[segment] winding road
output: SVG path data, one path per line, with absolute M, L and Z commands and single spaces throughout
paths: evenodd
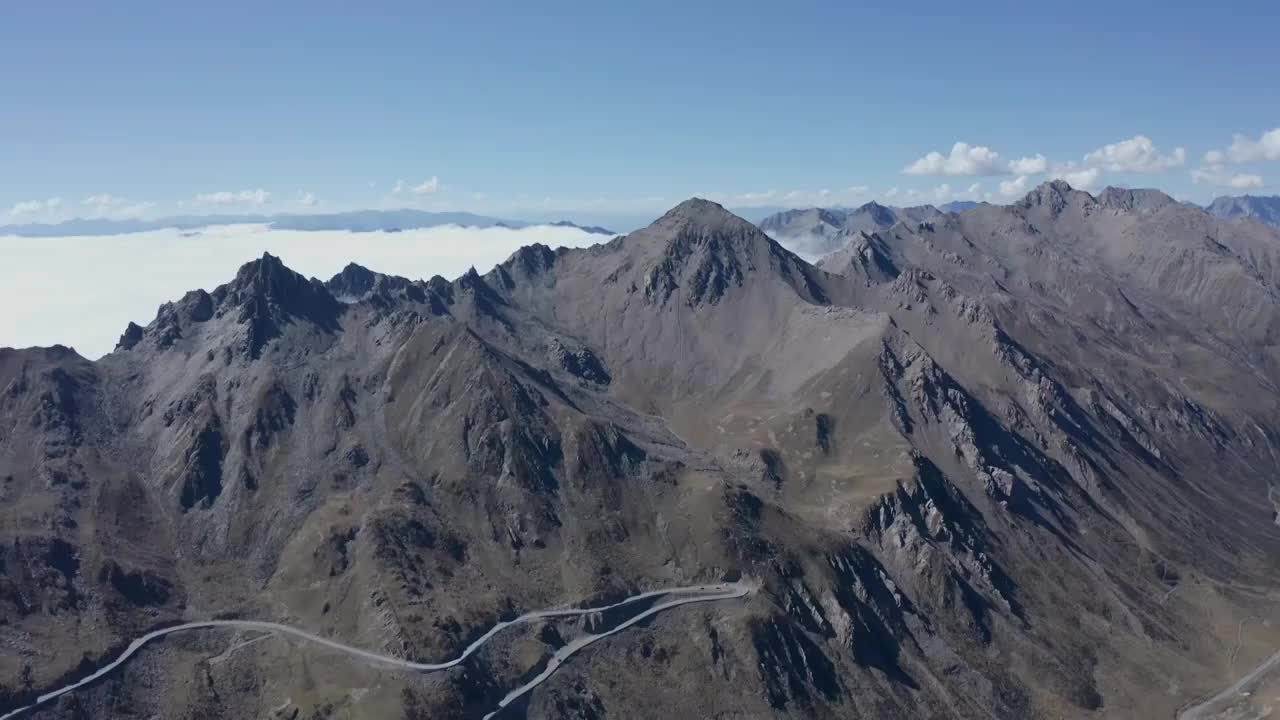
M 1194 706 L 1183 709 L 1177 715 L 1177 720 L 1208 720 L 1230 705 L 1232 701 L 1239 699 L 1243 693 L 1248 691 L 1253 684 L 1264 679 L 1271 671 L 1280 670 L 1280 651 L 1269 657 L 1234 684 L 1213 697 Z
M 146 645 L 173 634 L 197 630 L 224 628 L 262 631 L 287 635 L 335 650 L 364 661 L 399 669 L 423 672 L 436 672 L 458 666 L 497 634 L 507 628 L 540 620 L 580 616 L 603 612 L 655 597 L 671 597 L 675 598 L 654 605 L 606 632 L 579 637 L 555 652 L 542 672 L 524 685 L 510 692 L 486 718 L 492 717 L 504 708 L 542 683 L 571 656 L 591 644 L 623 630 L 659 612 L 684 605 L 745 597 L 754 590 L 753 586 L 740 582 L 681 587 L 645 592 L 608 605 L 590 608 L 561 608 L 536 611 L 524 614 L 512 620 L 498 623 L 466 647 L 456 658 L 440 663 L 420 663 L 358 648 L 291 626 L 275 622 L 244 620 L 213 620 L 189 622 L 152 631 L 136 639 L 112 662 L 74 683 L 41 695 L 32 703 L 0 716 L 0 720 L 10 720 L 98 680 L 116 670 Z

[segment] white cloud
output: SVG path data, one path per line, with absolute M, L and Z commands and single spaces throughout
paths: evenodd
M 1062 179 L 1075 190 L 1091 190 L 1095 188 L 1102 175 L 1102 169 L 1095 167 L 1080 167 L 1071 162 L 1055 168 L 1053 172 L 1055 179 Z
M 778 198 L 779 194 L 776 190 L 771 189 L 763 192 L 748 192 L 736 196 L 737 202 L 730 201 L 736 205 L 750 206 L 757 205 L 766 204 L 773 201 Z
M 105 193 L 104 194 L 92 195 L 82 200 L 82 205 L 91 206 L 99 210 L 104 210 L 119 206 L 124 202 L 124 199 Z
M 1000 195 L 1008 197 L 1029 188 L 1031 177 L 1051 172 L 1077 187 L 1088 188 L 1096 184 L 1104 171 L 1117 172 L 1160 172 L 1185 165 L 1186 149 L 1179 146 L 1168 153 L 1162 153 L 1148 137 L 1138 134 L 1132 138 L 1103 146 L 1085 155 L 1082 162 L 1052 165 L 1046 156 L 1039 153 L 1003 162 L 997 152 L 988 147 L 957 142 L 948 154 L 930 152 L 903 169 L 904 174 L 944 176 L 1013 175 L 1014 179 L 1002 181 Z M 1280 153 L 1280 129 L 1275 140 Z
M 804 190 L 798 189 L 787 191 L 770 190 L 740 193 L 702 192 L 695 194 L 731 208 L 744 208 L 768 206 L 795 207 L 826 207 L 859 204 L 866 201 L 869 188 L 863 184 L 835 190 L 827 188 L 815 190 Z
M 242 190 L 238 192 L 224 191 L 197 194 L 194 199 L 195 205 L 216 206 L 247 205 L 257 207 L 269 204 L 272 199 L 272 193 L 260 188 L 255 190 Z
M 975 182 L 969 186 L 967 190 L 967 194 L 975 196 L 979 195 L 981 191 L 981 183 Z
M 44 201 L 38 200 L 20 201 L 14 204 L 9 211 L 9 215 L 16 217 L 43 211 L 45 207 Z
M 1256 174 L 1236 174 L 1229 181 L 1230 188 L 1239 189 L 1253 189 L 1262 187 L 1264 183 L 1261 176 Z
M 1220 165 L 1226 162 L 1226 155 L 1222 151 L 1216 150 L 1209 150 L 1204 156 L 1202 163 L 1207 166 L 1212 165 Z
M 20 201 L 14 204 L 9 211 L 10 215 L 15 217 L 40 212 L 45 209 L 45 205 L 44 201 L 38 200 Z
M 1219 164 L 1208 164 L 1190 172 L 1193 183 L 1240 190 L 1261 188 L 1264 184 L 1263 178 L 1256 174 L 1233 174 L 1227 171 L 1225 165 Z
M 1231 145 L 1224 154 L 1234 163 L 1241 163 L 1261 161 L 1265 160 L 1270 161 L 1280 160 L 1280 128 L 1276 128 L 1263 133 L 1258 140 L 1253 140 L 1241 134 L 1235 134 Z M 1209 163 L 1208 155 L 1205 163 Z
M 1162 155 L 1149 137 L 1138 135 L 1127 140 L 1106 145 L 1086 155 L 1083 163 L 1086 167 L 1101 169 L 1113 172 L 1126 172 L 1149 173 L 1165 171 L 1185 164 L 1186 152 L 1184 148 L 1178 147 L 1170 154 Z
M 9 211 L 9 215 L 14 218 L 32 215 L 46 214 L 53 213 L 60 209 L 63 203 L 62 199 L 58 197 L 54 197 L 43 200 L 36 200 L 20 201 L 14 204 Z
M 944 183 L 931 190 L 935 202 L 942 203 L 950 201 L 954 196 L 952 189 L 949 184 Z
M 1000 165 L 998 153 L 985 146 L 972 146 L 964 142 L 956 142 L 947 156 L 936 151 L 930 152 L 904 168 L 902 172 L 909 175 L 931 175 L 954 176 L 994 175 L 1006 173 L 1006 169 Z
M 609 239 L 574 229 L 540 226 L 518 229 L 441 227 L 392 233 L 308 232 L 273 230 L 257 225 L 222 225 L 192 235 L 169 229 L 110 237 L 41 238 L 3 237 L 0 241 L 0 305 L 23 308 L 23 312 L 0 313 L 0 346 L 69 345 L 91 359 L 110 351 L 129 320 L 145 325 L 155 317 L 156 307 L 198 287 L 210 290 L 233 279 L 239 266 L 268 252 L 281 257 L 287 266 L 306 276 L 330 278 L 352 260 L 377 271 L 419 279 L 437 274 L 457 278 L 473 266 L 483 273 L 521 247 L 538 242 L 550 246 L 582 247 Z M 56 273 L 32 272 L 32 268 L 58 268 Z
M 196 195 L 193 200 L 194 204 L 209 205 L 225 205 L 237 202 L 236 194 L 228 191 L 210 193 L 201 193 Z
M 999 182 L 999 195 L 1008 198 L 1015 198 L 1026 194 L 1031 186 L 1031 181 L 1029 177 L 1025 175 L 1021 175 L 1013 179 Z
M 317 199 L 314 193 L 299 190 L 297 203 L 305 207 L 314 207 L 317 203 Z
M 1102 174 L 1101 170 L 1094 168 L 1083 168 L 1073 163 L 1065 163 L 1054 167 L 1049 174 L 1055 179 L 1062 179 L 1075 189 L 1090 190 L 1095 187 Z M 989 201 L 1018 199 L 1027 194 L 1036 182 L 1028 175 L 1020 175 L 1012 179 L 999 182 L 997 193 L 986 193 L 983 197 Z M 971 188 L 971 192 L 976 193 L 978 188 Z
M 398 179 L 391 190 L 391 195 L 398 195 L 407 192 L 416 195 L 430 195 L 439 191 L 441 186 L 438 177 L 433 176 L 419 184 L 411 187 L 402 179 Z
M 1037 154 L 1034 156 L 1023 157 L 1009 162 L 1009 171 L 1015 175 L 1034 175 L 1041 174 L 1047 171 L 1048 167 L 1048 160 L 1043 154 Z
M 412 188 L 411 192 L 416 195 L 426 195 L 436 193 L 440 188 L 438 177 L 433 176 L 422 183 Z

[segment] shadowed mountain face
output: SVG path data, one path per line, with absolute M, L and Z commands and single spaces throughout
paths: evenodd
M 643 230 L 582 250 L 526 247 L 487 274 L 412 281 L 351 265 L 328 282 L 304 279 L 271 255 L 245 265 L 229 284 L 166 304 L 146 327 L 130 325 L 115 352 L 92 364 L 63 348 L 0 351 L 0 708 L 67 683 L 149 628 L 176 620 L 231 616 L 277 621 L 413 660 L 447 659 L 503 617 L 571 602 L 618 599 L 648 589 L 745 578 L 762 588 L 745 599 L 679 608 L 619 634 L 559 668 L 510 717 L 1159 718 L 1228 684 L 1235 656 L 1280 644 L 1280 630 L 1265 624 L 1238 638 L 1240 620 L 1271 615 L 1280 580 L 1276 479 L 1280 234 L 1255 223 L 1226 222 L 1154 192 L 1109 189 L 1094 197 L 1058 182 L 1042 185 L 1016 205 L 893 218 L 839 231 L 844 244 L 815 267 L 714 203 L 690 199 Z M 147 716 L 478 718 L 543 667 L 548 655 L 601 619 L 514 630 L 458 668 L 434 676 L 397 672 L 276 639 L 204 634 L 147 648 L 121 672 L 36 714 L 48 718 Z

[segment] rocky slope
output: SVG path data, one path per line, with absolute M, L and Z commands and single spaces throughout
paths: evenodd
M 1095 197 L 1053 182 L 1011 207 L 990 206 L 849 233 L 846 246 L 814 267 L 714 203 L 691 199 L 642 230 L 585 250 L 526 247 L 489 273 L 415 281 L 351 266 L 327 282 L 302 278 L 270 255 L 245 265 L 231 283 L 166 304 L 146 327 L 130 325 L 115 352 L 92 364 L 63 348 L 0 351 L 0 708 L 85 673 L 145 629 L 184 618 L 237 617 L 279 621 L 420 661 L 447 658 L 504 616 L 569 602 L 608 600 L 659 587 L 746 577 L 762 589 L 745 600 L 680 609 L 607 639 L 567 664 L 507 715 L 537 718 L 733 717 L 1026 718 L 1163 716 L 1230 683 L 1234 658 L 1280 644 L 1269 625 L 1237 641 L 1240 620 L 1274 613 L 1280 553 L 1274 473 L 1279 423 L 1275 351 L 1280 235 L 1255 224 L 1224 222 L 1153 192 L 1108 190 Z M 481 717 L 586 624 L 550 623 L 512 636 L 445 674 L 412 676 L 283 641 L 209 633 L 145 650 L 121 672 L 36 714 L 40 717 Z

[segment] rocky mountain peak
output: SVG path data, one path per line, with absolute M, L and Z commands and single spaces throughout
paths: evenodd
M 848 243 L 843 247 L 828 255 L 818 262 L 817 267 L 834 273 L 857 278 L 869 286 L 894 280 L 899 276 L 900 270 L 893 260 L 886 244 L 879 234 L 865 232 L 860 230 L 850 235 Z
M 728 232 L 746 233 L 759 232 L 755 226 L 730 212 L 718 203 L 700 198 L 691 198 L 674 207 L 655 222 L 651 227 L 696 233 L 702 235 L 720 234 Z
M 376 272 L 354 263 L 350 263 L 323 285 L 339 302 L 354 303 L 368 300 L 385 308 L 391 307 L 402 300 L 415 303 L 431 302 L 435 314 L 443 313 L 443 299 L 431 297 L 424 282 L 410 280 L 404 277 Z
M 764 218 L 757 223 L 758 227 L 773 236 L 786 237 L 793 237 L 797 235 L 814 236 L 822 236 L 838 234 L 845 226 L 849 218 L 855 211 L 843 208 L 832 208 L 814 207 L 810 208 L 785 210 Z
M 856 212 L 865 214 L 871 218 L 877 225 L 881 225 L 887 227 L 893 225 L 897 218 L 896 214 L 893 210 L 874 201 L 871 201 L 859 207 Z
M 472 266 L 467 272 L 456 280 L 453 285 L 458 291 L 459 296 L 469 296 L 474 305 L 477 312 L 492 317 L 500 317 L 499 307 L 507 305 L 507 299 L 498 292 L 499 283 L 506 284 L 500 276 L 492 276 L 488 279 L 482 275 Z M 489 280 L 494 280 L 492 285 Z
M 560 253 L 565 251 L 564 247 L 558 251 L 538 242 L 518 249 L 503 262 L 497 265 L 486 277 L 492 280 L 491 284 L 508 291 L 523 283 L 531 281 L 545 284 L 552 272 Z
M 823 222 L 833 226 L 837 226 L 843 222 L 845 213 L 836 209 L 824 208 L 817 208 L 818 218 Z
M 116 350 L 131 350 L 146 338 L 151 338 L 157 348 L 164 349 L 169 347 L 184 336 L 184 329 L 195 323 L 202 323 L 212 318 L 215 313 L 215 300 L 210 294 L 203 290 L 198 289 L 187 292 L 179 301 L 161 304 L 154 321 L 144 329 L 131 321 L 116 345 Z
M 344 267 L 341 271 L 327 282 L 326 286 L 328 290 L 339 297 L 346 296 L 359 297 L 372 290 L 376 282 L 378 274 L 353 262 Z
M 626 238 L 635 247 L 662 248 L 649 269 L 644 282 L 645 295 L 652 302 L 662 303 L 680 288 L 684 289 L 686 302 L 691 304 L 716 303 L 732 288 L 744 285 L 750 277 L 760 272 L 773 272 L 814 302 L 825 302 L 825 295 L 811 274 L 812 268 L 773 240 L 756 226 L 733 214 L 717 203 L 695 197 L 678 205 L 648 227 Z
M 130 349 L 137 345 L 143 338 L 144 329 L 132 321 L 128 323 L 125 331 L 117 342 L 116 349 Z
M 281 259 L 265 252 L 261 258 L 247 263 L 240 268 L 230 287 L 231 291 L 263 296 L 277 301 L 284 301 L 294 295 L 307 293 L 312 284 L 309 280 L 285 266 Z
M 1027 194 L 1023 199 L 1016 203 L 1015 207 L 1025 210 L 1029 210 L 1039 208 L 1048 210 L 1052 214 L 1056 215 L 1064 210 L 1073 203 L 1092 202 L 1092 197 L 1087 193 L 1075 190 L 1066 182 L 1060 178 L 1042 183 Z
M 219 305 L 239 308 L 237 321 L 247 328 L 245 351 L 251 357 L 257 358 L 267 342 L 281 333 L 283 327 L 297 320 L 306 320 L 326 331 L 335 331 L 338 326 L 337 319 L 342 311 L 342 305 L 319 280 L 308 279 L 286 267 L 279 258 L 265 252 L 263 257 L 242 266 L 233 282 L 217 289 L 212 296 Z
M 1097 197 L 1098 203 L 1103 206 L 1114 209 L 1129 211 L 1154 211 L 1170 205 L 1177 204 L 1176 200 L 1161 191 L 1152 189 L 1135 189 L 1123 188 L 1108 186 Z
M 549 247 L 539 243 L 522 247 L 515 251 L 502 266 L 509 268 L 517 268 L 525 274 L 534 275 L 543 273 L 551 269 L 557 259 L 557 253 Z

